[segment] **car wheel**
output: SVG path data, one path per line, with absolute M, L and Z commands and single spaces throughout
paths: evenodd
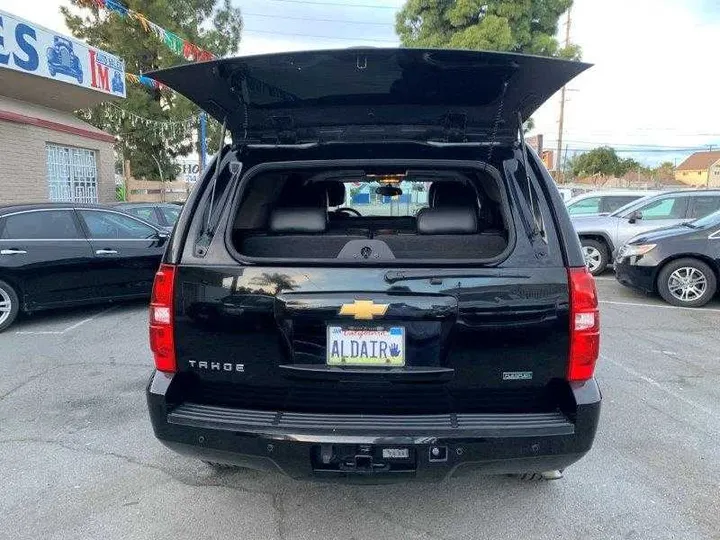
M 19 297 L 15 290 L 7 283 L 3 281 L 0 281 L 0 332 L 1 332 L 8 328 L 15 320 L 19 311 Z
M 717 279 L 712 269 L 705 263 L 699 260 L 690 258 L 683 258 L 671 262 L 664 266 L 659 274 L 657 284 L 658 290 L 663 299 L 674 306 L 697 307 L 705 305 L 712 299 L 717 289 Z
M 601 274 L 606 268 L 608 263 L 608 250 L 606 245 L 602 242 L 589 239 L 581 239 L 582 250 L 586 265 L 591 274 L 594 276 Z

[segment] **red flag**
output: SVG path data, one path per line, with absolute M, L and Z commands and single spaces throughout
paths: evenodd
M 182 53 L 185 58 L 189 61 L 195 61 L 198 57 L 200 53 L 200 49 L 194 44 L 184 40 L 183 45 L 183 49 Z
M 213 54 L 208 51 L 200 49 L 199 48 L 198 55 L 196 61 L 200 62 L 201 61 L 209 61 L 214 59 L 215 58 Z

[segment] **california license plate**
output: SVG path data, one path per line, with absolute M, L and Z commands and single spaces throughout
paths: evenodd
M 338 366 L 388 366 L 392 367 L 405 365 L 405 329 L 401 327 L 368 328 L 356 327 L 352 328 L 336 326 L 327 326 L 327 364 Z

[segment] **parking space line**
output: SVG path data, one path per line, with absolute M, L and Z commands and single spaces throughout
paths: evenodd
M 67 332 L 71 331 L 99 317 L 100 316 L 105 314 L 118 307 L 114 305 L 102 311 L 97 313 L 94 315 L 76 323 L 67 328 L 62 331 L 63 334 Z
M 689 399 L 675 391 L 665 386 L 653 379 L 617 361 L 611 359 L 604 355 L 599 356 L 604 361 L 614 365 L 631 375 L 642 380 L 654 387 L 679 400 L 688 405 L 709 415 L 716 416 L 715 412 Z
M 118 307 L 118 305 L 116 304 L 74 324 L 60 331 L 16 331 L 15 335 L 62 335 L 75 329 L 105 314 Z
M 655 304 L 643 303 L 628 302 L 610 301 L 600 300 L 599 303 L 602 304 L 616 305 L 640 307 L 648 307 L 666 309 L 675 309 L 692 311 L 696 313 L 711 312 L 720 312 L 720 309 L 710 308 L 695 308 L 676 306 Z

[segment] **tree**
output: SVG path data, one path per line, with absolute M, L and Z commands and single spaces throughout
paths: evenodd
M 608 146 L 602 146 L 576 156 L 571 160 L 571 168 L 573 176 L 593 176 L 597 175 L 605 177 L 614 176 L 621 176 L 627 172 L 636 169 L 639 165 L 636 161 L 630 158 L 626 159 L 620 159 L 614 149 Z
M 635 172 L 640 171 L 642 167 L 639 162 L 631 158 L 624 159 L 619 159 L 615 170 L 614 175 L 619 177 L 623 176 L 629 172 Z
M 675 180 L 675 165 L 671 162 L 663 162 L 658 166 L 650 170 L 650 174 L 655 181 L 661 183 Z
M 146 32 L 138 21 L 100 9 L 90 0 L 68 0 L 74 8 L 60 7 L 66 23 L 73 35 L 124 59 L 127 73 L 138 74 L 187 62 L 184 58 L 176 55 L 151 33 Z M 141 13 L 155 23 L 217 56 L 223 56 L 237 52 L 241 37 L 242 19 L 239 8 L 233 7 L 230 0 L 122 0 L 125 6 Z M 129 159 L 134 177 L 159 178 L 159 166 L 165 179 L 174 178 L 179 171 L 176 162 L 177 157 L 189 154 L 193 149 L 193 142 L 183 130 L 156 130 L 139 127 L 130 119 L 109 118 L 102 106 L 97 106 L 81 116 L 94 125 L 119 136 L 119 149 L 125 159 Z M 155 90 L 128 82 L 126 89 L 127 98 L 117 105 L 126 111 L 161 123 L 176 122 L 197 117 L 200 110 L 193 104 L 175 92 Z M 209 123 L 208 136 L 216 144 L 219 137 L 216 122 Z
M 572 44 L 565 48 L 560 47 L 556 38 L 559 17 L 572 6 L 573 0 L 407 0 L 404 6 L 396 16 L 396 30 L 404 47 L 437 47 L 518 52 L 575 59 L 580 59 L 580 48 Z

